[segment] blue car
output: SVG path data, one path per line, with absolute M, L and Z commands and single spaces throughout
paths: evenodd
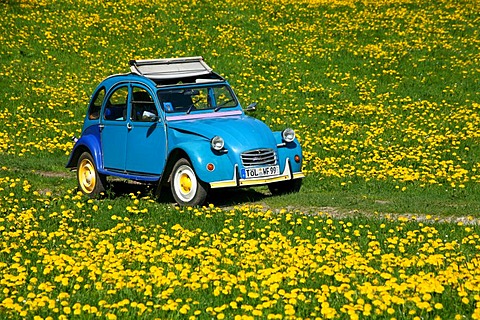
M 156 185 L 158 195 L 170 190 L 176 202 L 183 206 L 203 205 L 210 189 L 267 185 L 273 195 L 299 191 L 303 177 L 302 168 L 302 150 L 293 130 L 289 128 L 273 133 L 266 124 L 245 114 L 255 109 L 255 103 L 243 109 L 228 82 L 208 66 L 200 56 L 183 58 L 130 61 L 131 73 L 109 76 L 98 85 L 91 98 L 80 137 L 76 141 L 66 167 L 76 171 L 79 190 L 92 197 L 105 191 L 108 175 Z

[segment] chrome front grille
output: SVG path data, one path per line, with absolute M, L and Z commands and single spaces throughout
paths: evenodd
M 262 166 L 273 165 L 277 165 L 277 159 L 275 151 L 272 149 L 256 149 L 258 150 L 253 150 L 242 153 L 241 156 L 242 163 L 244 167 Z

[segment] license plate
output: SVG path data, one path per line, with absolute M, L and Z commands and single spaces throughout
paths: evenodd
M 242 179 L 247 179 L 264 177 L 278 175 L 280 172 L 278 164 L 277 166 L 271 166 L 256 168 L 247 168 L 241 169 L 241 175 Z

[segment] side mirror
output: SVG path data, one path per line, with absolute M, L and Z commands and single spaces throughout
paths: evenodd
M 257 103 L 255 102 L 246 107 L 245 111 L 250 112 L 252 112 L 256 110 Z
M 148 111 L 144 111 L 142 115 L 142 119 L 143 121 L 152 122 L 157 122 L 159 119 L 159 117 L 155 114 L 151 112 Z

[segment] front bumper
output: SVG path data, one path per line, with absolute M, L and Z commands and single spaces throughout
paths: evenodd
M 265 177 L 245 179 L 239 178 L 238 171 L 238 165 L 235 165 L 232 180 L 227 180 L 210 182 L 210 186 L 213 190 L 215 188 L 236 187 L 261 185 L 294 179 L 299 179 L 304 177 L 304 174 L 301 172 L 296 172 L 292 173 L 290 163 L 287 158 L 284 171 L 278 175 Z

